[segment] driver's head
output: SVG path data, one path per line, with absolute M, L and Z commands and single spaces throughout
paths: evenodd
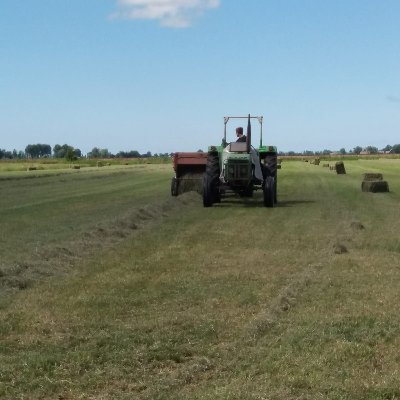
M 236 135 L 238 136 L 242 136 L 243 134 L 243 127 L 237 127 L 236 130 Z

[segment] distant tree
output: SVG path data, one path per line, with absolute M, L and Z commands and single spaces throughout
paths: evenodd
M 387 145 L 381 150 L 385 152 L 390 152 L 392 150 L 392 146 L 391 145 Z
M 294 156 L 297 154 L 293 151 L 289 151 L 288 154 L 290 156 Z
M 99 158 L 100 156 L 100 149 L 96 147 L 95 147 L 91 150 L 92 151 L 88 153 L 88 157 L 93 158 Z
M 113 155 L 107 150 L 109 149 L 100 149 L 100 157 L 103 158 L 109 158 Z
M 311 156 L 315 154 L 314 152 L 309 150 L 305 150 L 304 152 L 303 150 L 303 155 L 307 156 Z
M 74 157 L 81 157 L 81 150 L 79 149 L 75 149 L 74 147 L 67 144 L 62 145 L 56 144 L 53 148 L 53 154 L 55 158 L 69 158 L 71 155 L 71 153 L 74 153 Z
M 152 157 L 152 153 L 150 151 L 146 152 L 148 153 L 142 154 L 142 157 Z
M 127 152 L 123 151 L 118 152 L 116 155 L 117 158 L 136 158 L 140 157 L 140 153 L 139 152 L 135 150 L 132 150 Z
M 328 149 L 324 149 L 322 152 L 323 155 L 329 155 L 333 152 L 332 151 Z
M 366 151 L 370 153 L 371 154 L 377 154 L 378 152 L 378 148 L 373 146 L 367 146 L 366 149 Z
M 345 148 L 341 148 L 339 151 L 340 154 L 345 155 L 346 153 L 346 152 Z
M 77 160 L 77 155 L 76 157 L 75 150 L 71 147 L 69 147 L 66 152 L 65 155 L 65 159 L 70 162 Z
M 391 151 L 396 154 L 400 154 L 400 144 L 396 144 L 392 146 L 392 150 Z
M 363 147 L 357 146 L 355 148 L 354 146 L 353 153 L 356 154 L 360 154 L 363 149 L 361 148 Z
M 25 152 L 29 157 L 34 158 L 39 158 L 44 157 L 51 156 L 51 146 L 47 144 L 30 144 L 26 146 L 25 151 Z

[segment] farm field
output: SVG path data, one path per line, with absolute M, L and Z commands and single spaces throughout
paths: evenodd
M 172 167 L 168 165 L 133 165 L 24 178 L 0 176 L 2 195 L 0 199 L 1 243 L 0 278 L 0 398 L 11 399 L 334 399 L 400 399 L 400 291 L 400 235 L 398 227 L 400 216 L 400 159 L 345 161 L 347 175 L 338 175 L 326 168 L 298 161 L 284 161 L 278 176 L 278 206 L 272 209 L 262 207 L 262 193 L 256 193 L 253 199 L 229 197 L 213 207 L 204 209 L 199 194 L 190 193 L 172 199 L 169 191 Z M 389 183 L 390 193 L 361 193 L 361 174 L 365 172 L 381 172 Z

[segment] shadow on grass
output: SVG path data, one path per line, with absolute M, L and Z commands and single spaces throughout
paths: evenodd
M 261 199 L 247 198 L 243 198 L 237 197 L 235 198 L 223 198 L 220 203 L 215 203 L 214 206 L 217 207 L 244 207 L 253 208 L 264 207 L 263 200 Z M 312 204 L 316 202 L 313 200 L 286 200 L 284 201 L 279 201 L 275 204 L 274 208 L 293 207 L 300 205 Z

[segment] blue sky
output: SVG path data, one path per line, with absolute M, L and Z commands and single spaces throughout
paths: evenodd
M 96 146 L 115 152 L 126 150 L 165 152 L 205 149 L 211 144 L 219 144 L 223 133 L 223 116 L 228 115 L 264 115 L 264 142 L 277 145 L 279 150 L 316 150 L 373 145 L 380 147 L 400 142 L 400 1 L 396 0 L 245 0 L 0 0 L 0 148 L 22 150 L 31 143 L 68 144 L 87 152 Z M 227 126 L 233 140 L 236 121 Z

